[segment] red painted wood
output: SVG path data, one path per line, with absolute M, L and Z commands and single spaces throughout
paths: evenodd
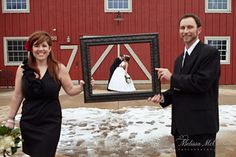
M 4 25 L 5 21 L 5 17 L 0 15 L 0 19 L 1 23 L 0 24 L 1 24 L 0 31 L 0 39 L 1 37 L 0 42 L 0 69 L 3 69 L 4 67 L 4 58 L 3 60 L 4 56 L 4 52 L 3 54 L 4 51 L 3 48 L 4 50 L 3 45 L 3 38 L 5 35 L 5 23 Z M 1 6 L 3 4 L 0 4 L 0 8 Z
M 230 84 L 235 84 L 236 80 L 236 71 L 235 73 L 236 69 L 235 65 L 236 59 L 236 53 L 235 55 L 236 47 L 236 27 L 235 29 L 236 21 L 236 17 L 235 8 L 231 8 L 234 9 L 233 12 L 234 14 L 232 15 L 233 19 L 232 23 L 231 21 L 232 26 L 234 26 L 231 37 L 231 63 L 233 66 L 231 73 L 232 75 L 232 83 Z M 236 6 L 236 1 L 232 1 L 232 6 Z
M 16 67 L 4 67 L 3 42 L 3 37 L 16 36 L 27 36 L 37 30 L 43 30 L 47 31 L 53 36 L 57 36 L 57 41 L 54 42 L 53 50 L 55 55 L 62 63 L 66 64 L 71 54 L 71 50 L 60 50 L 61 45 L 79 45 L 79 38 L 84 35 L 91 36 L 129 34 L 159 32 L 160 60 L 161 66 L 168 68 L 172 71 L 175 59 L 183 50 L 184 46 L 182 42 L 179 38 L 178 29 L 178 18 L 185 13 L 190 12 L 198 14 L 202 18 L 203 30 L 199 38 L 203 41 L 205 36 L 231 36 L 231 53 L 229 65 L 221 65 L 222 72 L 221 75 L 221 84 L 236 84 L 236 57 L 235 50 L 236 52 L 236 29 L 234 26 L 236 23 L 236 13 L 235 11 L 236 1 L 232 1 L 232 13 L 225 14 L 205 13 L 205 1 L 187 0 L 144 0 L 146 1 L 136 0 L 132 1 L 132 13 L 121 13 L 123 20 L 118 23 L 114 18 L 117 13 L 104 13 L 104 1 L 100 1 L 88 0 L 84 1 L 72 0 L 68 1 L 64 0 L 47 0 L 43 1 L 30 1 L 30 13 L 14 14 L 0 14 L 0 68 L 7 68 L 15 71 Z M 81 70 L 82 72 L 80 50 L 79 48 L 75 59 L 72 64 L 72 68 L 70 72 L 72 79 L 81 79 Z M 107 67 L 103 67 L 106 69 L 99 69 L 99 74 L 97 78 L 102 80 L 106 73 Z M 137 54 L 144 58 L 149 51 L 141 48 L 142 52 L 137 49 Z M 141 72 L 137 65 L 132 64 L 132 71 L 139 73 L 143 77 Z M 107 58 L 114 58 L 115 53 L 110 55 L 105 59 L 105 63 L 110 64 L 111 61 Z M 70 35 L 71 42 L 67 44 L 66 39 Z M 121 45 L 121 51 L 126 50 Z M 54 27 L 57 30 L 53 31 Z M 93 56 L 97 58 L 100 56 Z
M 236 45 L 234 44 L 236 43 L 232 43 L 232 39 L 231 38 L 230 48 L 231 55 L 230 62 L 232 64 L 228 64 L 226 70 L 225 68 L 226 74 L 226 79 L 225 83 L 228 84 L 232 84 L 233 82 L 233 73 L 234 73 L 236 72 L 233 72 L 233 71 L 234 67 L 233 69 L 234 64 L 233 66 L 232 62 L 233 64 L 232 59 L 234 59 L 234 55 L 233 57 L 234 53 L 232 52 L 234 52 L 232 48 L 231 47 Z M 230 15 L 225 19 L 227 19 L 226 24 L 225 30 L 224 27 L 220 27 L 222 28 L 220 29 L 225 31 L 226 29 L 227 33 L 226 31 L 227 36 L 231 34 L 233 34 L 233 30 L 235 29 L 235 26 L 232 25 L 231 21 L 233 21 L 233 17 L 232 14 Z M 224 35 L 223 32 L 222 35 Z

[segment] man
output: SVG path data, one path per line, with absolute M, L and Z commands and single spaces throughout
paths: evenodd
M 109 84 L 109 83 L 113 74 L 115 70 L 120 64 L 123 60 L 124 59 L 124 55 L 120 56 L 119 56 L 116 58 L 115 59 L 113 63 L 110 68 L 110 73 L 108 81 L 108 86 Z M 108 88 L 106 89 L 110 91 Z
M 175 147 L 177 157 L 215 157 L 215 142 L 216 134 L 219 129 L 218 100 L 218 94 L 220 71 L 220 54 L 218 50 L 199 41 L 198 35 L 201 33 L 201 22 L 197 15 L 191 14 L 187 14 L 179 19 L 179 34 L 185 45 L 184 53 L 177 57 L 175 62 L 173 75 L 168 69 L 162 68 L 156 68 L 160 80 L 165 79 L 170 81 L 170 89 L 149 99 L 153 102 L 158 103 L 163 107 L 165 107 L 172 104 L 172 125 L 171 132 L 174 137 Z

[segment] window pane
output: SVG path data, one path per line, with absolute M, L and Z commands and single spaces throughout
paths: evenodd
M 13 50 L 18 50 L 18 46 L 14 45 Z
M 19 57 L 19 61 L 22 61 L 23 59 L 23 57 Z
M 221 50 L 221 55 L 226 55 L 226 51 Z
M 113 3 L 114 2 L 110 1 L 108 3 L 108 8 L 111 8 L 109 9 L 113 8 Z
M 13 52 L 9 52 L 9 55 L 10 57 L 13 56 Z
M 12 46 L 8 45 L 8 50 L 12 50 Z
M 23 45 L 23 41 L 22 40 L 18 40 L 18 45 Z
M 7 3 L 7 9 L 11 9 L 11 3 Z
M 222 43 L 224 45 L 226 45 L 227 41 L 225 40 L 223 40 Z
M 223 9 L 223 3 L 219 3 L 218 5 L 218 9 Z
M 227 3 L 224 3 L 223 6 L 224 9 L 227 9 Z
M 217 9 L 218 7 L 217 8 L 217 3 L 213 3 L 212 5 L 212 9 Z
M 22 9 L 27 9 L 26 4 L 27 3 L 22 3 Z
M 124 3 L 124 8 L 128 9 L 128 0 L 126 0 Z
M 18 50 L 22 50 L 23 47 L 20 45 L 18 45 Z
M 13 44 L 11 40 L 8 40 L 7 43 L 8 45 L 12 45 Z
M 28 56 L 28 54 L 25 50 L 23 53 L 24 58 L 25 60 Z
M 14 57 L 14 61 L 19 61 L 18 58 L 19 57 Z
M 16 9 L 16 3 L 12 3 L 12 9 Z
M 221 55 L 222 60 L 226 60 L 227 56 L 226 58 L 226 55 Z
M 22 7 L 21 3 L 17 3 L 17 9 L 22 9 Z
M 123 8 L 123 1 L 121 0 L 119 2 L 119 6 L 118 4 L 119 8 Z
M 114 8 L 117 9 L 118 7 L 118 0 L 114 0 Z
M 13 61 L 13 57 L 9 57 L 9 61 Z

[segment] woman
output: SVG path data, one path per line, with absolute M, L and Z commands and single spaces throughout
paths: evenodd
M 52 40 L 49 34 L 43 31 L 38 31 L 31 34 L 26 45 L 29 55 L 28 60 L 24 61 L 22 65 L 19 66 L 16 73 L 15 88 L 14 93 L 10 102 L 10 107 L 9 118 L 5 124 L 7 127 L 14 128 L 15 123 L 14 118 L 19 108 L 22 101 L 23 101 L 22 112 L 22 116 L 20 121 L 20 125 L 23 141 L 23 152 L 33 157 L 55 157 L 56 150 L 60 135 L 62 114 L 59 100 L 58 98 L 61 85 L 66 93 L 71 96 L 82 93 L 84 81 L 80 81 L 79 85 L 73 85 L 65 66 L 54 58 L 52 50 Z
M 121 92 L 129 92 L 134 91 L 136 90 L 134 86 L 133 82 L 127 71 L 128 71 L 128 63 L 130 59 L 130 56 L 126 55 L 124 55 L 124 59 L 119 66 L 119 67 L 116 68 L 113 74 L 109 83 L 108 88 L 110 90 Z

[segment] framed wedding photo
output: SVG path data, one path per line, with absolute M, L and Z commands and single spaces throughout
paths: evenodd
M 160 81 L 157 76 L 157 71 L 156 73 L 155 68 L 160 67 L 159 46 L 158 33 L 152 33 L 148 34 L 138 34 L 118 35 L 96 36 L 84 36 L 80 38 L 81 57 L 83 78 L 85 82 L 84 87 L 84 103 L 97 102 L 122 101 L 147 99 L 149 97 L 161 92 L 161 86 Z M 127 84 L 132 83 L 135 90 L 129 91 L 109 90 L 108 88 L 110 82 L 108 82 L 110 73 L 110 67 L 117 56 L 129 56 L 130 58 L 126 71 L 129 77 L 125 75 L 123 76 Z M 90 85 L 91 78 L 94 78 L 95 82 L 94 88 Z M 117 85 L 120 86 L 121 85 L 117 81 Z

